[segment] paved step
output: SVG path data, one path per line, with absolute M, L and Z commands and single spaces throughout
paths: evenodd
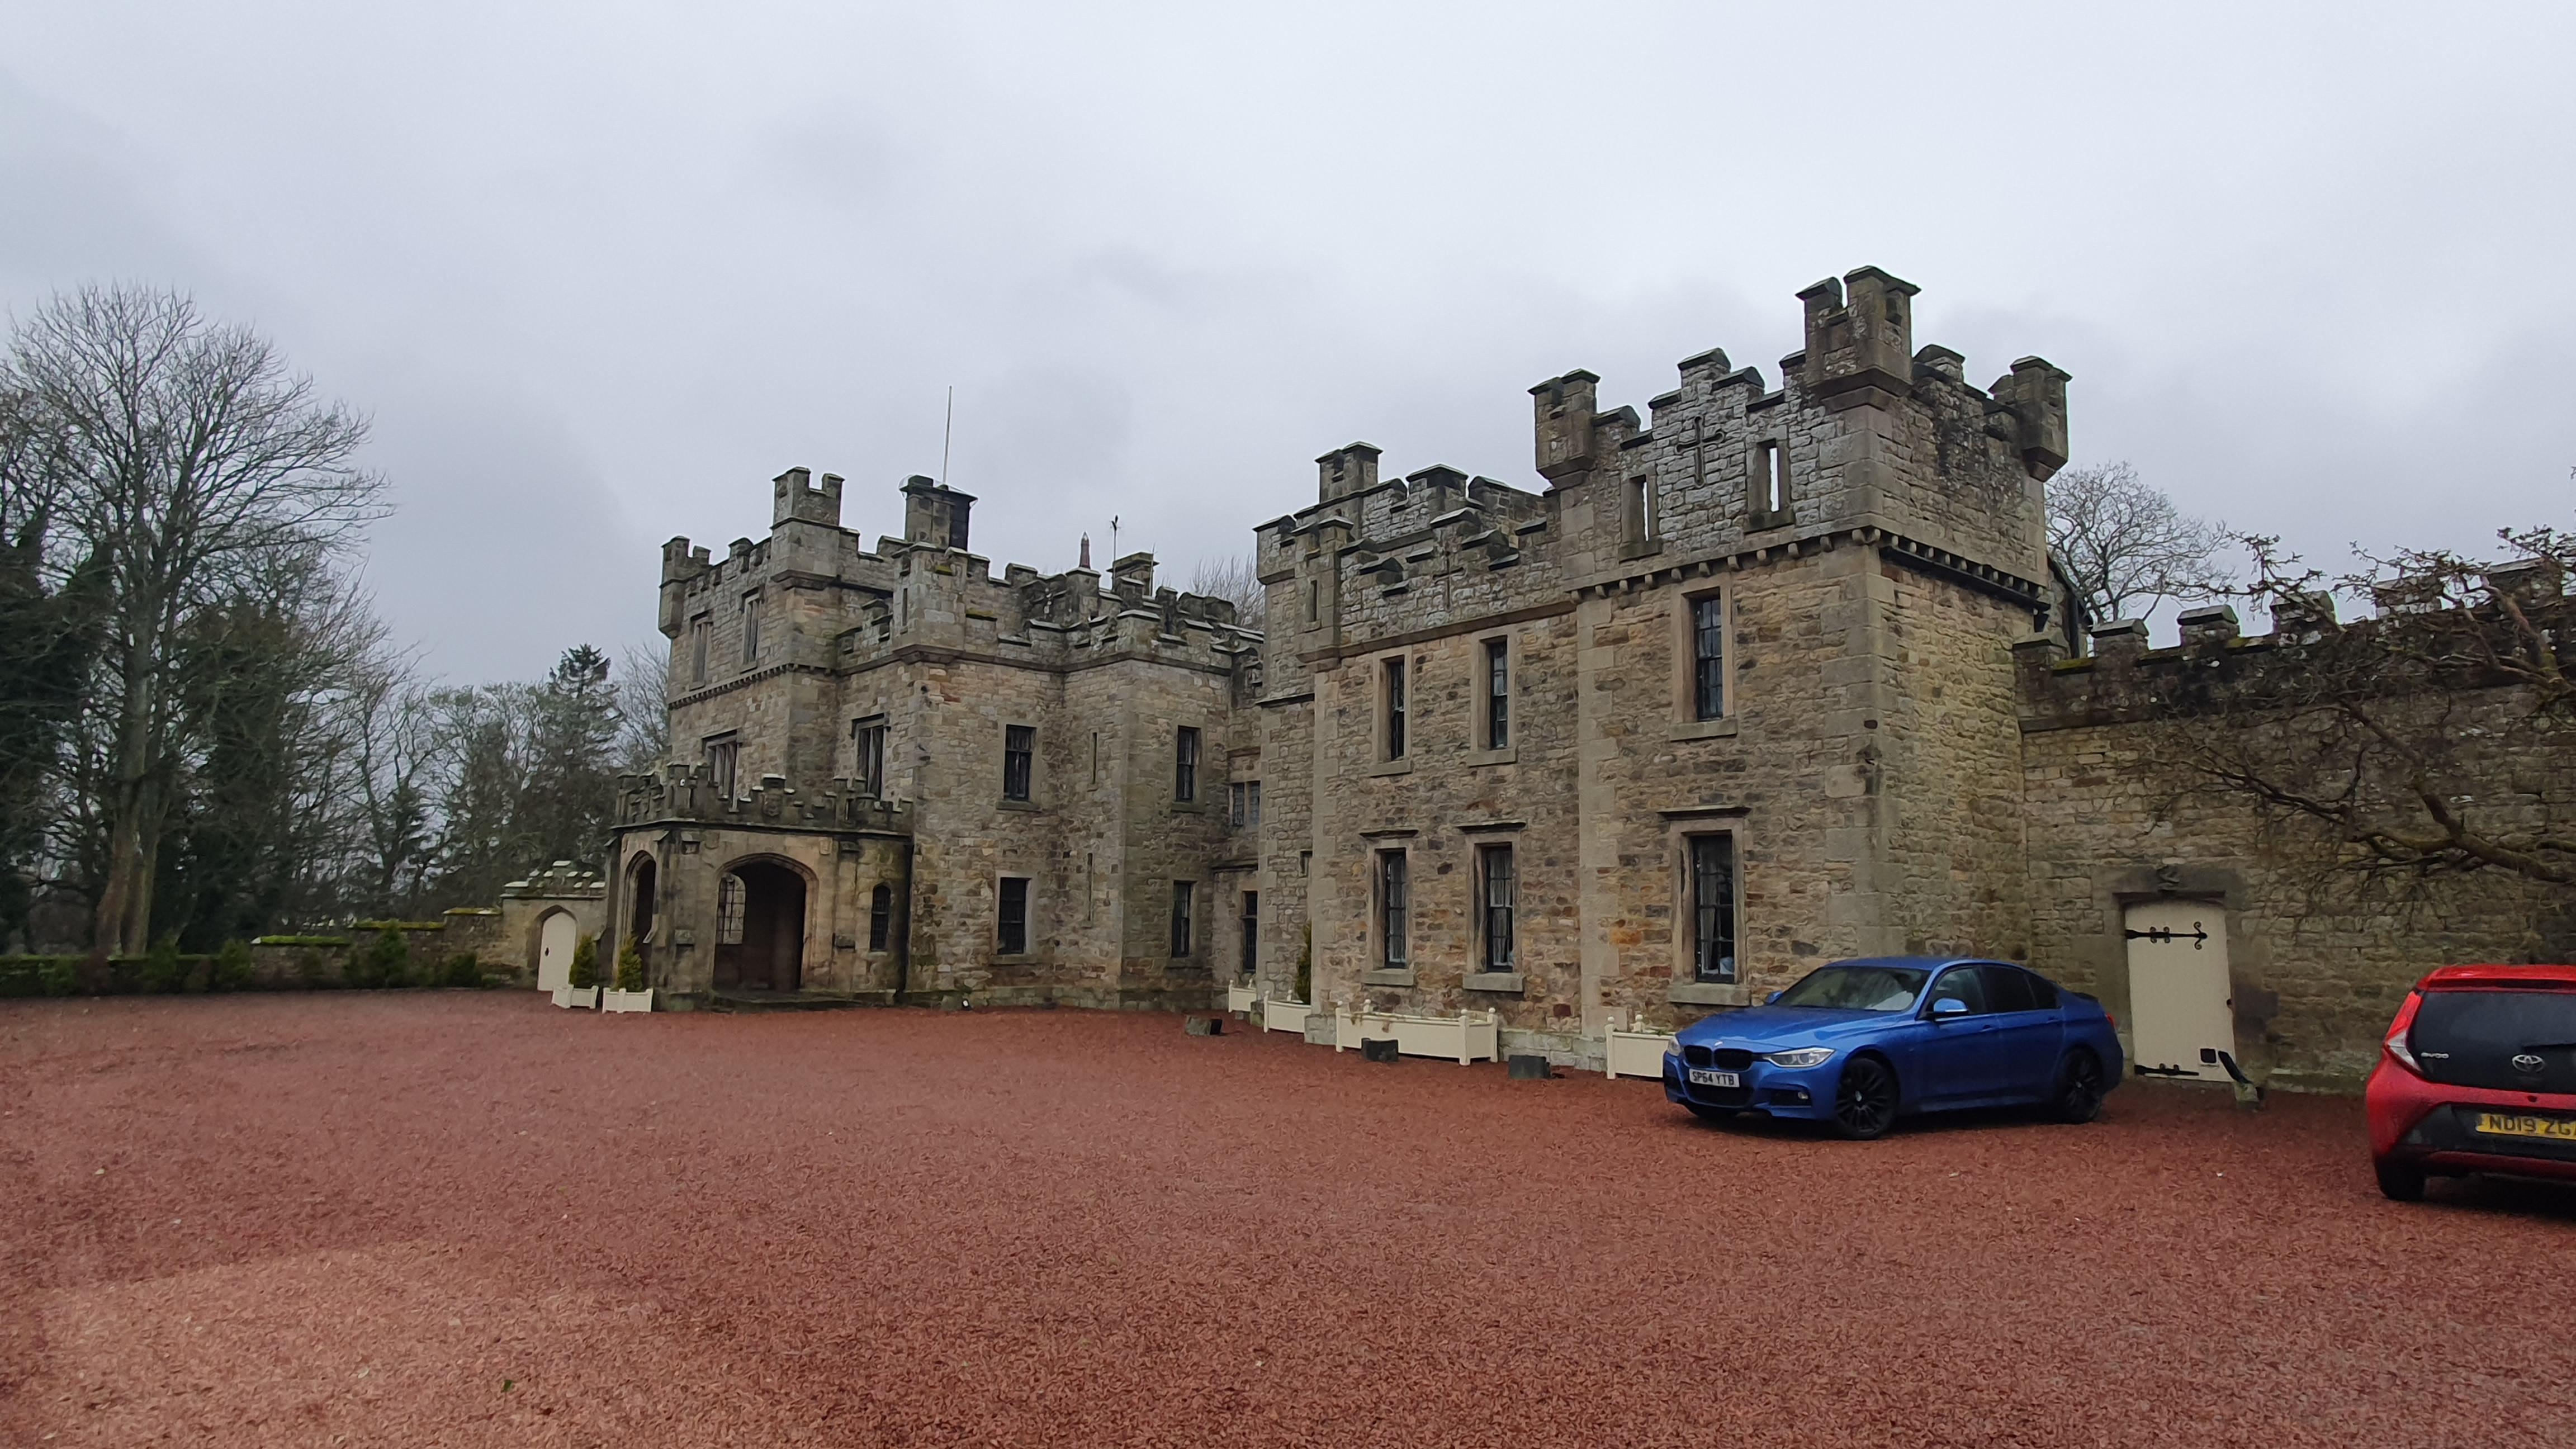
M 703 1010 L 732 1013 L 826 1010 L 865 1006 L 891 1006 L 895 994 L 890 991 L 857 993 L 779 992 L 733 989 L 722 989 L 709 994 Z

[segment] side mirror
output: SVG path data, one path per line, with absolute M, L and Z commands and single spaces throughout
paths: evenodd
M 1965 1001 L 1955 998 L 1941 998 L 1932 1003 L 1930 1013 L 1933 1020 L 1956 1017 L 1962 1017 L 1970 1013 Z
M 1779 990 L 1769 992 L 1765 999 L 1765 1004 L 1775 1004 L 1785 992 Z

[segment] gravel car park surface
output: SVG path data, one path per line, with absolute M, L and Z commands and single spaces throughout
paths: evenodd
M 1373 1064 L 1279 1036 L 1185 1037 L 1175 1017 L 1067 1012 L 601 1016 L 557 1011 L 527 993 L 404 993 L 0 1003 L 0 1442 L 13 1444 L 1194 1444 L 1205 1443 L 2566 1444 L 2576 1424 L 2576 1342 L 2564 1287 L 2576 1239 L 2576 1194 L 2531 1185 L 2437 1185 L 2425 1206 L 2386 1204 L 2371 1186 L 2358 1101 L 2287 1098 L 2250 1117 L 2213 1092 L 2128 1086 L 2089 1128 L 1989 1116 L 1855 1145 L 1781 1127 L 1701 1125 L 1644 1082 L 1583 1076 L 1510 1084 L 1496 1065 Z

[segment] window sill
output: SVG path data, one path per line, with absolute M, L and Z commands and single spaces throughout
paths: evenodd
M 1467 762 L 1470 768 L 1478 767 L 1516 764 L 1517 748 L 1508 746 L 1499 749 L 1471 752 Z
M 1462 981 L 1463 990 L 1521 995 L 1525 990 L 1525 976 L 1517 972 L 1488 972 L 1467 974 Z
M 1198 814 L 1208 814 L 1212 808 L 1208 802 L 1194 800 L 1176 800 L 1170 801 L 1170 807 L 1175 813 Z
M 1659 536 L 1642 539 L 1630 538 L 1623 542 L 1619 556 L 1624 561 L 1660 554 L 1663 550 L 1663 541 Z
M 1717 719 L 1680 722 L 1671 727 L 1667 738 L 1678 741 L 1737 736 L 1741 724 L 1737 718 L 1730 716 Z
M 1364 986 L 1410 987 L 1415 984 L 1415 973 L 1411 968 L 1374 970 L 1363 973 L 1362 982 Z
M 1004 798 L 996 803 L 1000 809 L 1011 811 L 1024 811 L 1035 812 L 1043 809 L 1042 805 L 1032 800 L 1017 800 Z
M 1369 777 L 1382 777 L 1410 773 L 1414 767 L 1410 757 L 1381 762 L 1369 769 L 1366 773 Z
M 1677 1005 L 1744 1006 L 1750 1003 L 1750 992 L 1742 984 L 1685 981 L 1673 983 L 1668 991 L 1667 1002 Z

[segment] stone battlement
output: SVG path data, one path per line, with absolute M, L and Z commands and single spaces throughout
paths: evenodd
M 868 796 L 842 778 L 816 790 L 799 790 L 777 775 L 764 776 L 757 786 L 728 798 L 718 790 L 705 766 L 671 763 L 660 772 L 620 776 L 616 824 L 625 827 L 670 823 L 901 835 L 911 834 L 911 804 Z
M 606 880 L 596 871 L 567 860 L 559 860 L 525 878 L 506 882 L 500 891 L 504 899 L 597 899 L 605 896 Z
M 1296 669 L 1384 642 L 1551 607 L 1565 600 L 1740 567 L 1745 559 L 1797 558 L 1856 538 L 1882 542 L 1898 564 L 1933 568 L 2031 609 L 2035 626 L 2050 612 L 2043 484 L 2066 459 L 2066 373 L 2037 357 L 2021 358 L 1988 390 L 1967 383 L 1960 353 L 1911 341 L 1912 284 L 1867 266 L 1801 291 L 1806 347 L 1782 359 L 1779 386 L 1713 348 L 1678 363 L 1679 385 L 1651 399 L 1649 420 L 1630 406 L 1603 407 L 1597 374 L 1579 368 L 1532 386 L 1533 466 L 1545 489 L 1535 493 L 1443 464 L 1384 479 L 1379 447 L 1358 441 L 1319 457 L 1317 503 L 1259 526 L 1259 575 L 1270 591 L 1271 687 L 1285 695 L 1304 687 Z
M 2310 593 L 2274 611 L 2274 631 L 2263 635 L 2243 635 L 2233 607 L 2211 605 L 2182 613 L 2176 643 L 2154 647 L 2144 620 L 2115 620 L 2092 628 L 2090 654 L 2072 657 L 2056 634 L 2026 638 L 2014 646 L 2021 727 L 2025 733 L 2185 716 L 2229 705 L 2279 703 L 2314 694 L 2331 650 L 2337 679 L 2383 678 L 2393 693 L 2414 673 L 2399 664 L 2426 665 L 2427 661 L 2390 659 L 2387 671 L 2354 668 L 2353 652 L 2384 651 L 2379 618 L 2338 621 L 2332 596 Z M 2522 608 L 2562 616 L 2556 636 L 2576 638 L 2576 599 L 2523 595 Z M 2482 677 L 2465 655 L 2440 667 L 2450 687 L 2505 686 L 2510 680 Z
M 906 533 L 878 538 L 871 549 L 858 532 L 840 526 L 841 480 L 831 474 L 816 488 L 800 468 L 781 475 L 772 533 L 766 540 L 737 539 L 722 560 L 680 536 L 664 544 L 659 627 L 682 646 L 671 678 L 674 702 L 728 689 L 782 667 L 843 674 L 904 657 L 972 654 L 1059 671 L 1114 658 L 1147 658 L 1208 672 L 1232 673 L 1260 644 L 1260 631 L 1237 620 L 1231 602 L 1155 586 L 1153 555 L 1137 552 L 1115 561 L 1106 577 L 1086 566 L 1051 574 L 1013 563 L 996 578 L 989 559 L 965 548 L 972 497 L 916 476 L 905 483 Z M 747 638 L 745 616 L 754 600 L 768 624 L 756 640 Z

